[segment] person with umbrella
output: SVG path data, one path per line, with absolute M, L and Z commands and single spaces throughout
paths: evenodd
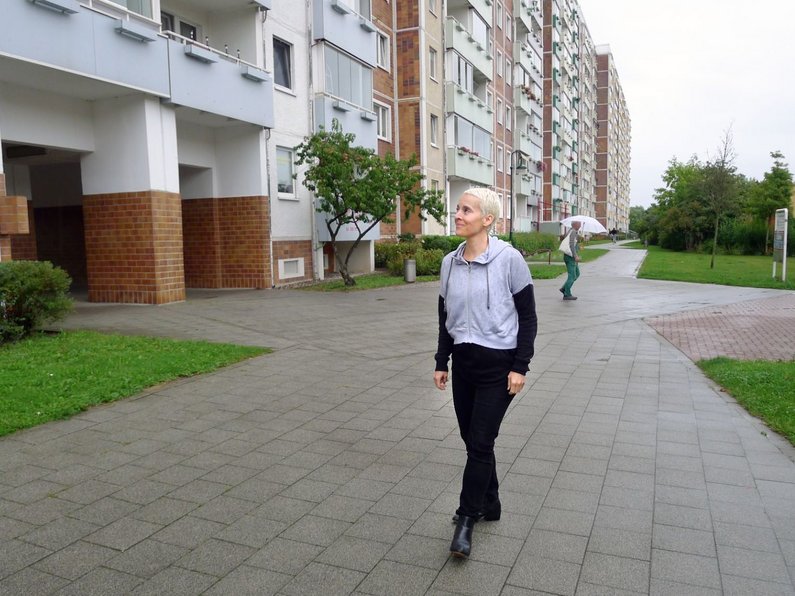
M 577 300 L 577 297 L 572 295 L 571 290 L 573 285 L 578 278 L 580 273 L 578 264 L 580 260 L 578 252 L 578 234 L 582 225 L 581 221 L 575 220 L 570 222 L 571 228 L 561 244 L 564 255 L 564 261 L 567 271 L 567 280 L 560 289 L 564 300 L 568 301 Z
M 443 259 L 440 274 L 441 282 L 438 303 L 439 331 L 434 380 L 437 389 L 445 390 L 448 382 L 448 360 L 452 354 L 452 389 L 454 409 L 467 454 L 450 553 L 457 558 L 468 558 L 472 545 L 473 526 L 478 520 L 495 521 L 500 519 L 501 513 L 494 448 L 502 420 L 512 399 L 524 388 L 526 374 L 533 355 L 537 326 L 533 281 L 528 266 L 521 254 L 509 244 L 489 234 L 500 213 L 500 199 L 494 191 L 486 188 L 470 188 L 460 197 L 455 214 L 455 233 L 466 240 Z
M 572 228 L 565 236 L 559 248 L 563 253 L 568 275 L 566 282 L 560 289 L 564 300 L 575 300 L 578 298 L 571 294 L 571 287 L 580 275 L 578 264 L 580 260 L 578 245 L 578 234 L 598 234 L 607 233 L 607 229 L 595 218 L 583 215 L 574 215 L 561 220 L 560 223 L 566 227 Z

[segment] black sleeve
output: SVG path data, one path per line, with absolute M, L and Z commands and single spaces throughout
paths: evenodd
M 443 297 L 439 296 L 438 306 L 439 328 L 438 347 L 435 355 L 436 365 L 435 370 L 448 372 L 448 361 L 453 348 L 453 340 L 446 327 L 446 317 L 445 302 Z
M 534 354 L 534 344 L 537 332 L 537 318 L 534 295 L 534 287 L 532 283 L 513 296 L 514 301 L 518 316 L 517 347 L 513 365 L 511 371 L 525 375 L 528 370 L 530 362 Z

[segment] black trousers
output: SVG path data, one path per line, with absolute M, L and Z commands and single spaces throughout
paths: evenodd
M 475 516 L 499 499 L 494 447 L 501 423 L 513 396 L 508 393 L 508 376 L 513 362 L 515 350 L 497 350 L 473 344 L 459 344 L 454 346 L 452 356 L 452 389 L 455 410 L 461 436 L 466 446 L 467 460 L 463 476 L 458 515 Z

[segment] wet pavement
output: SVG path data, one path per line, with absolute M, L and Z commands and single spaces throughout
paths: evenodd
M 270 346 L 275 352 L 210 374 L 154 387 L 141 395 L 0 439 L 0 594 L 507 594 L 795 594 L 795 451 L 705 378 L 692 360 L 722 354 L 738 357 L 793 358 L 794 292 L 635 279 L 644 252 L 610 246 L 609 254 L 583 266 L 572 303 L 560 301 L 559 280 L 536 281 L 539 334 L 526 388 L 512 403 L 496 447 L 504 515 L 500 521 L 477 524 L 471 560 L 463 562 L 447 557 L 464 456 L 449 393 L 432 387 L 438 282 L 344 294 L 301 291 L 190 291 L 188 302 L 157 307 L 80 303 L 65 327 Z

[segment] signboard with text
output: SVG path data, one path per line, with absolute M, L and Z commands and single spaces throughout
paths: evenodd
M 776 267 L 777 263 L 782 263 L 782 281 L 786 281 L 786 257 L 788 224 L 788 211 L 785 207 L 784 209 L 778 209 L 775 214 L 775 223 L 773 239 L 773 277 L 776 278 Z

